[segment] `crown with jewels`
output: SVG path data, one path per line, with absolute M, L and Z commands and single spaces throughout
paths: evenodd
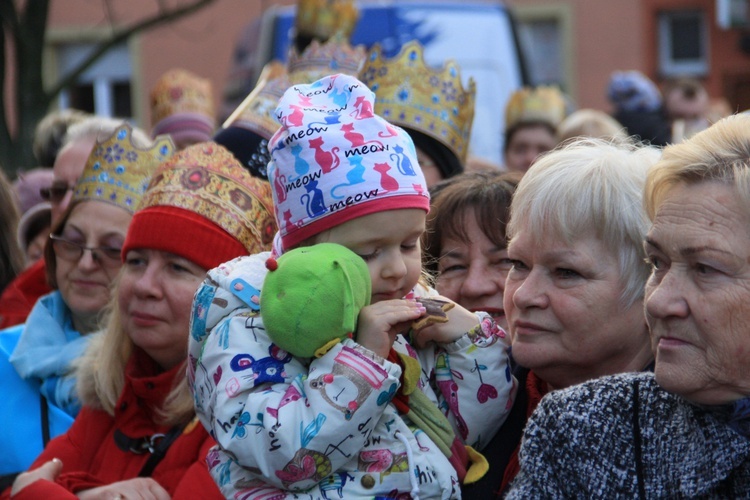
M 375 113 L 396 125 L 421 132 L 439 141 L 451 150 L 463 164 L 466 158 L 473 119 L 476 88 L 474 80 L 470 77 L 466 91 L 462 84 L 458 65 L 452 60 L 447 61 L 442 68 L 430 68 L 424 63 L 423 48 L 416 40 L 404 45 L 399 54 L 387 61 L 379 44 L 373 45 L 359 78 L 376 94 Z
M 291 85 L 284 64 L 279 61 L 275 60 L 266 64 L 254 89 L 224 123 L 223 127 L 236 126 L 245 128 L 257 134 L 266 139 L 270 139 L 280 126 L 275 114 L 275 109 L 287 88 Z
M 359 19 L 359 12 L 352 0 L 299 0 L 297 10 L 295 25 L 297 33 L 319 39 L 325 40 L 339 33 L 349 37 Z
M 184 69 L 171 69 L 162 75 L 153 88 L 150 95 L 151 101 L 151 124 L 156 125 L 166 118 L 178 113 L 191 113 L 204 116 L 213 121 L 215 112 L 214 107 L 212 85 L 210 80 L 202 78 Z
M 513 93 L 506 104 L 505 117 L 506 129 L 523 122 L 544 122 L 556 127 L 565 116 L 566 105 L 563 95 L 557 87 L 551 86 L 540 86 L 535 88 L 525 87 Z
M 169 136 L 158 136 L 150 148 L 139 148 L 132 143 L 133 128 L 125 123 L 116 129 L 113 135 L 95 146 L 88 158 L 86 165 L 74 191 L 73 199 L 81 201 L 90 200 L 102 201 L 121 207 L 132 214 L 140 202 L 154 172 L 159 164 L 168 159 L 175 151 L 175 146 Z
M 346 37 L 341 34 L 337 34 L 322 43 L 316 39 L 311 42 L 300 55 L 293 47 L 290 51 L 287 67 L 289 75 L 290 84 L 308 84 L 318 80 L 328 75 L 340 73 L 352 76 L 357 76 L 367 56 L 366 48 L 362 45 L 352 46 Z

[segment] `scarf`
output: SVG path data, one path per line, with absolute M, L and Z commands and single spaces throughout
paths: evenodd
M 466 484 L 479 480 L 487 471 L 489 467 L 485 457 L 470 447 L 460 442 L 446 417 L 428 397 L 417 387 L 421 369 L 419 361 L 409 356 L 399 353 L 391 348 L 387 360 L 402 367 L 401 383 L 400 387 L 392 400 L 399 413 L 406 416 L 432 439 L 454 467 L 461 483 Z
M 71 365 L 74 360 L 81 356 L 90 339 L 90 335 L 83 336 L 73 328 L 71 314 L 60 293 L 56 291 L 39 298 L 29 315 L 18 343 L 10 358 L 11 363 L 23 379 L 37 379 L 41 383 L 40 391 L 49 401 L 75 418 L 80 408 L 75 388 L 76 379 L 71 372 Z

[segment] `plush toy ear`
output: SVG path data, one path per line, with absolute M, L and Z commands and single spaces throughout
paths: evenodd
M 363 283 L 360 269 L 355 266 L 342 266 L 340 262 L 336 262 L 336 266 L 340 267 L 340 272 L 344 275 L 345 289 L 342 297 L 345 302 L 344 310 L 343 325 L 344 329 L 349 333 L 354 333 L 357 326 L 359 312 L 364 306 L 369 304 L 371 293 L 371 286 L 369 278 L 369 269 L 367 275 L 367 280 Z M 363 287 L 367 292 L 363 294 Z M 354 255 L 358 259 L 361 257 Z

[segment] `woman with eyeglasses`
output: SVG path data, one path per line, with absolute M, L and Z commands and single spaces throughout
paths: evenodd
M 0 439 L 4 455 L 0 462 L 0 475 L 14 474 L 25 469 L 48 441 L 68 428 L 80 409 L 73 366 L 99 327 L 100 314 L 109 301 L 112 285 L 122 265 L 120 254 L 133 213 L 156 166 L 173 153 L 174 147 L 169 139 L 161 138 L 155 142 L 133 144 L 133 128 L 123 123 L 113 135 L 94 147 L 76 187 L 71 203 L 53 227 L 44 255 L 48 280 L 54 291 L 38 299 L 25 324 L 0 331 L 0 377 L 3 381 L 3 396 L 0 400 Z
M 79 498 L 220 499 L 222 493 L 207 471 L 214 440 L 195 417 L 194 400 L 186 382 L 187 350 L 193 298 L 208 270 L 239 256 L 269 250 L 276 229 L 270 183 L 251 176 L 228 150 L 211 141 L 187 147 L 159 166 L 129 227 L 122 249 L 123 266 L 114 288 L 105 329 L 89 345 L 78 366 L 78 388 L 83 408 L 67 433 L 51 441 L 26 474 L 19 475 L 9 493 L 14 499 L 59 498 Z M 238 282 L 235 291 L 249 291 Z M 233 374 L 225 373 L 224 380 L 230 382 Z

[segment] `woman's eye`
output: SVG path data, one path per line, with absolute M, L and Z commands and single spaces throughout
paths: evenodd
M 697 272 L 700 274 L 710 274 L 716 272 L 716 269 L 710 266 L 704 264 L 698 263 L 695 267 Z
M 582 276 L 576 271 L 571 269 L 565 268 L 557 268 L 555 272 L 560 278 L 567 279 L 576 278 Z
M 526 265 L 521 261 L 520 260 L 508 259 L 508 260 L 510 264 L 510 270 L 517 271 L 524 271 L 528 269 Z
M 465 266 L 461 264 L 448 264 L 450 265 L 441 266 L 439 267 L 438 272 L 441 274 L 445 274 L 451 272 L 457 272 L 466 269 L 466 266 Z
M 663 262 L 659 257 L 655 256 L 648 256 L 646 259 L 646 263 L 651 266 L 652 270 L 655 271 L 659 270 L 663 268 Z

